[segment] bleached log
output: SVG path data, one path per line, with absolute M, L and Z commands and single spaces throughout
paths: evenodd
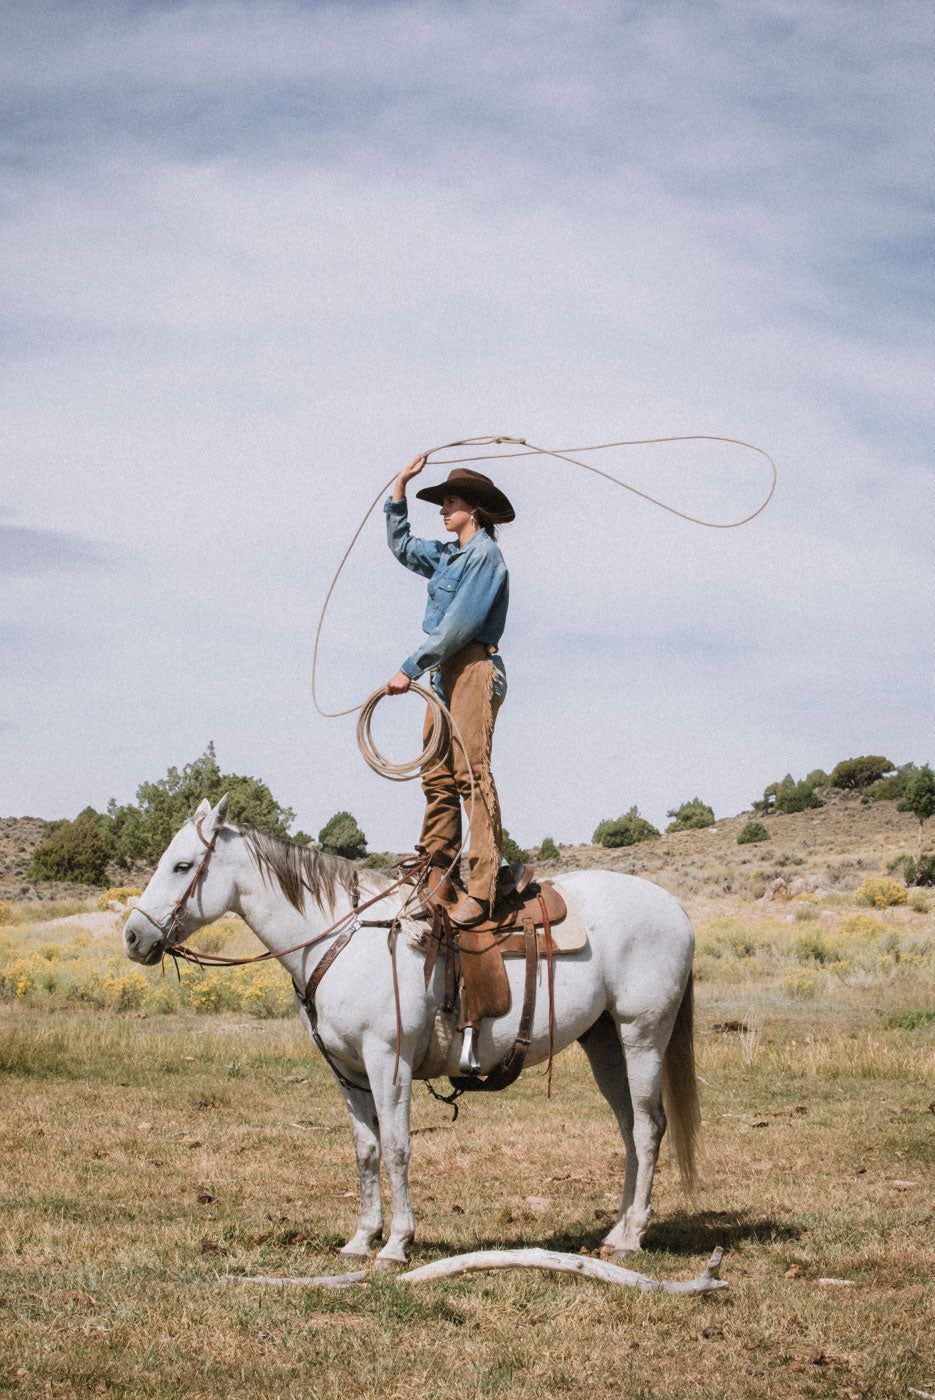
M 227 1274 L 219 1276 L 222 1282 L 250 1283 L 265 1285 L 272 1287 L 292 1287 L 340 1289 L 360 1285 L 366 1282 L 368 1275 L 367 1270 L 358 1270 L 335 1276 L 299 1277 L 267 1276 L 239 1276 Z
M 612 1284 L 638 1288 L 643 1291 L 662 1291 L 681 1294 L 700 1294 L 728 1288 L 729 1284 L 719 1279 L 718 1273 L 723 1255 L 722 1248 L 715 1249 L 702 1273 L 695 1279 L 687 1281 L 668 1281 L 654 1279 L 610 1262 L 588 1256 L 532 1248 L 519 1250 L 488 1250 L 446 1258 L 399 1275 L 399 1281 L 422 1282 L 485 1270 L 524 1268 L 573 1274 Z

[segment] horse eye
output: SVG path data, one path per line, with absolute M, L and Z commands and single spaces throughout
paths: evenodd
M 183 861 L 175 864 L 174 869 L 174 873 L 184 873 L 188 871 L 192 868 L 193 862 L 189 861 Z

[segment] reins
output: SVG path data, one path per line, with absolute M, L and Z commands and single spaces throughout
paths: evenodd
M 404 863 L 403 874 L 393 883 L 362 903 L 356 897 L 351 909 L 322 932 L 289 948 L 278 950 L 268 950 L 261 954 L 239 958 L 229 958 L 221 955 L 195 951 L 179 941 L 166 942 L 162 950 L 163 954 L 203 967 L 232 967 L 249 965 L 280 958 L 313 946 L 343 929 L 345 925 L 354 921 L 360 922 L 360 914 L 385 898 L 407 883 L 418 883 L 428 866 L 428 857 Z M 137 905 L 137 911 L 143 914 L 158 928 L 166 930 L 167 935 L 177 929 L 178 934 L 184 933 L 179 913 L 192 895 L 205 872 L 217 839 L 217 830 L 210 844 L 205 841 L 198 822 L 197 827 L 198 833 L 207 848 L 194 880 L 165 921 L 160 922 Z M 385 921 L 376 921 L 378 926 L 386 926 Z

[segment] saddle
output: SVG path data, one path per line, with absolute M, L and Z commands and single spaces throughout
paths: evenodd
M 442 1012 L 450 1014 L 460 1007 L 457 1029 L 464 1033 L 471 1073 L 451 1081 L 456 1089 L 496 1091 L 506 1087 L 521 1074 L 530 1040 L 535 1008 L 540 958 L 547 962 L 549 997 L 549 1078 L 551 1073 L 554 1020 L 554 987 L 552 957 L 558 951 L 551 927 L 567 918 L 567 905 L 561 893 L 548 881 L 530 885 L 521 895 L 513 893 L 495 907 L 489 919 L 468 929 L 453 925 L 443 903 L 434 905 L 432 926 L 425 936 L 425 984 L 428 988 L 439 954 L 445 958 L 445 992 Z M 516 1042 L 503 1060 L 482 1080 L 470 1059 L 479 1022 L 485 1017 L 499 1017 L 510 1011 L 511 993 L 503 962 L 504 956 L 525 956 L 526 966 L 524 1001 Z M 574 938 L 575 946 L 560 951 L 575 951 L 582 945 Z

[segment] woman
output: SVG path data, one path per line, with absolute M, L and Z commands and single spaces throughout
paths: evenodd
M 432 672 L 432 687 L 449 709 L 463 741 L 476 783 L 470 836 L 468 889 L 450 912 L 451 919 L 464 928 L 484 921 L 495 903 L 502 836 L 499 802 L 489 765 L 495 717 L 506 693 L 506 674 L 497 648 L 505 625 L 509 596 L 509 576 L 496 540 L 495 525 L 512 521 L 515 513 L 507 497 L 485 476 L 467 469 L 453 468 L 446 482 L 418 492 L 416 498 L 439 504 L 445 528 L 456 537 L 449 542 L 413 538 L 409 532 L 406 486 L 425 466 L 426 456 L 419 456 L 397 476 L 392 496 L 385 502 L 388 544 L 402 564 L 429 579 L 427 608 L 423 622 L 424 639 L 385 686 L 386 694 L 401 694 L 427 670 Z M 469 769 L 458 743 L 450 743 L 444 757 L 421 778 L 427 804 L 419 849 L 431 856 L 428 893 L 449 903 L 455 894 L 445 877 L 461 846 L 461 799 L 470 803 L 471 785 Z M 431 721 L 427 714 L 425 738 Z

